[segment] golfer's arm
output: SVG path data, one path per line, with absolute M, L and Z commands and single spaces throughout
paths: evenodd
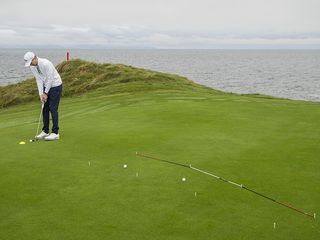
M 52 84 L 54 80 L 54 66 L 50 64 L 51 65 L 48 65 L 46 73 L 45 88 L 45 92 L 47 95 L 50 90 L 52 86 Z
M 37 85 L 39 94 L 39 96 L 43 95 L 43 81 L 40 79 L 38 79 L 36 78 Z
M 43 82 L 39 75 L 33 71 L 32 71 L 36 80 L 37 85 L 39 94 L 40 97 L 43 93 L 43 89 L 44 85 L 43 87 Z

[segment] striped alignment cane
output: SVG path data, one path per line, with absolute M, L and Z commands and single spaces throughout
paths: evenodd
M 239 184 L 220 177 L 213 174 L 192 166 L 183 164 L 161 159 L 154 157 L 149 156 L 136 152 L 136 155 L 141 157 L 159 161 L 164 162 L 175 165 L 188 168 L 196 171 L 210 176 L 227 183 L 231 184 L 240 188 L 246 190 L 259 196 L 269 200 L 280 205 L 295 211 L 311 218 L 316 219 L 316 213 L 312 214 L 308 213 L 284 203 L 278 201 L 263 194 L 259 193 L 254 190 L 248 188 L 242 184 Z

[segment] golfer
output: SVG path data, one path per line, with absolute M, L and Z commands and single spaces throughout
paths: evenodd
M 35 137 L 38 139 L 51 140 L 55 140 L 59 139 L 58 107 L 59 107 L 60 98 L 62 93 L 62 81 L 60 76 L 54 66 L 49 60 L 42 58 L 37 57 L 33 52 L 27 52 L 24 56 L 25 63 L 25 67 L 30 67 L 31 71 L 35 77 L 41 102 L 43 103 L 43 125 L 42 132 Z M 49 112 L 51 112 L 52 122 L 53 125 L 51 134 L 49 134 Z

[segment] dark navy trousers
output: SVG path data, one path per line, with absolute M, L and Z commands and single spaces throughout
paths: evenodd
M 49 111 L 51 114 L 53 127 L 52 125 L 52 132 L 58 134 L 59 130 L 58 117 L 58 110 L 60 99 L 62 92 L 62 85 L 59 86 L 50 88 L 49 92 L 48 93 L 48 97 L 47 101 L 44 105 L 43 112 L 43 128 L 42 130 L 47 133 L 49 133 Z

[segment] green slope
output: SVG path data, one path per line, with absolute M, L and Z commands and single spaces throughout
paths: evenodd
M 89 88 L 79 86 L 101 74 L 99 66 L 96 73 L 74 85 L 70 84 L 73 77 L 79 78 L 79 66 L 93 64 L 85 62 L 72 62 L 69 70 L 60 69 L 66 91 L 60 107 L 61 139 L 55 142 L 40 142 L 18 145 L 19 141 L 31 139 L 35 135 L 40 104 L 34 101 L 0 110 L 0 160 L 0 239 L 204 239 L 316 239 L 320 237 L 319 223 L 302 215 L 245 191 L 189 169 L 140 158 L 135 156 L 136 151 L 172 161 L 188 164 L 245 185 L 280 201 L 286 202 L 311 213 L 318 212 L 320 199 L 319 182 L 320 131 L 318 124 L 320 117 L 320 105 L 315 103 L 249 96 L 226 94 L 208 89 L 176 76 L 163 74 L 164 78 L 153 78 L 149 76 L 160 73 L 118 65 L 105 65 L 111 75 L 115 67 L 129 68 L 132 72 L 126 74 L 122 69 L 113 83 L 109 83 L 84 94 Z M 139 78 L 134 78 L 135 71 L 140 71 Z M 122 164 L 129 164 L 125 170 Z M 186 176 L 186 183 L 180 180 Z
M 166 74 L 154 71 L 132 67 L 120 64 L 99 64 L 78 59 L 70 61 L 66 61 L 58 65 L 57 68 L 63 80 L 63 96 L 76 96 L 81 95 L 98 88 L 100 93 L 105 94 L 111 94 L 127 92 L 142 92 L 154 90 L 190 90 L 199 92 L 213 92 L 214 90 L 198 85 L 184 77 L 171 74 Z M 7 107 L 13 105 L 29 102 L 38 99 L 38 93 L 34 79 L 30 79 L 17 84 L 4 87 L 0 87 L 0 107 Z

